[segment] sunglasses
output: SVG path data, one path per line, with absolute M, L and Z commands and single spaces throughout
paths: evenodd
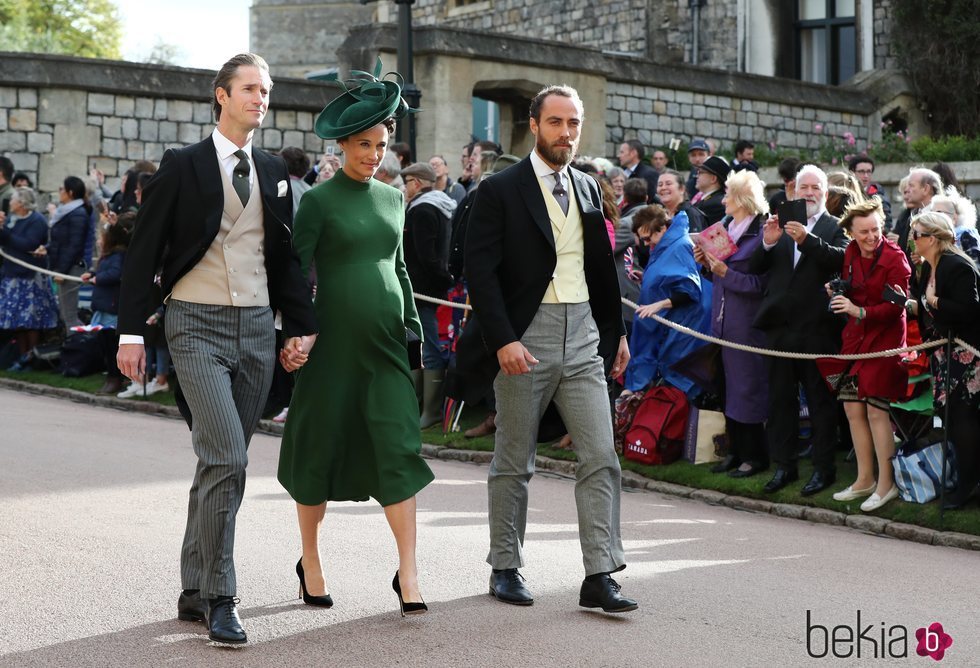
M 919 231 L 920 230 L 913 229 L 911 233 L 914 240 L 917 240 L 923 237 L 929 237 L 933 236 L 932 234 Z

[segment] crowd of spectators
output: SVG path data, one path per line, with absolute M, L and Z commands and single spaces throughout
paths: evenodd
M 874 176 L 875 162 L 865 154 L 852 157 L 846 169 L 828 173 L 790 157 L 777 168 L 781 188 L 766 199 L 751 141 L 738 141 L 731 161 L 717 154 L 712 140 L 696 137 L 687 146 L 692 170 L 687 177 L 669 167 L 668 151 L 630 139 L 619 144 L 616 161 L 581 156 L 573 165 L 601 182 L 607 230 L 623 296 L 641 308 L 623 307 L 633 360 L 620 382 L 626 395 L 662 382 L 678 388 L 697 404 L 706 394 L 678 364 L 703 343 L 654 319 L 652 315 L 729 341 L 799 353 L 871 352 L 905 346 L 907 325 L 919 325 L 926 339 L 950 333 L 975 342 L 980 319 L 967 317 L 976 308 L 977 292 L 966 289 L 980 259 L 975 206 L 962 192 L 947 165 L 913 168 L 899 186 L 901 204 L 895 208 Z M 855 480 L 833 498 L 844 501 L 867 497 L 861 508 L 873 511 L 896 496 L 891 466 L 895 443 L 890 410 L 908 393 L 908 378 L 901 357 L 890 357 L 844 365 L 772 358 L 722 347 L 722 389 L 714 399 L 725 415 L 729 454 L 711 470 L 746 478 L 776 467 L 763 489 L 772 493 L 797 481 L 801 404 L 811 419 L 813 476 L 801 488 L 807 496 L 836 484 L 835 452 L 841 441 L 852 443 L 859 468 Z M 0 330 L 11 332 L 18 348 L 12 370 L 28 369 L 43 333 L 85 325 L 114 330 L 119 271 L 144 188 L 156 166 L 141 160 L 122 175 L 118 190 L 110 192 L 100 171 L 65 178 L 54 202 L 42 213 L 29 178 L 0 157 L 0 248 L 28 265 L 79 278 L 81 283 L 54 278 L 9 261 L 0 266 Z M 465 302 L 464 253 L 468 216 L 482 179 L 519 161 L 492 141 L 473 141 L 463 147 L 457 175 L 443 154 L 416 162 L 407 145 L 392 145 L 375 176 L 406 195 L 404 250 L 407 269 L 418 294 Z M 425 329 L 424 372 L 417 381 L 423 428 L 440 421 L 452 343 L 436 304 L 416 302 Z M 146 322 L 161 333 L 147 338 L 148 380 L 125 387 L 113 362 L 115 342 L 106 336 L 107 382 L 101 391 L 129 397 L 169 390 L 170 361 L 161 327 L 166 310 L 161 296 L 160 307 Z M 287 165 L 295 210 L 304 194 L 339 170 L 342 158 L 329 149 L 315 165 L 304 150 L 287 146 L 280 153 Z M 958 350 L 950 370 L 959 381 L 950 404 L 957 416 L 977 410 L 980 382 L 971 352 Z M 961 430 L 953 440 L 962 470 L 954 507 L 964 504 L 979 479 L 976 436 Z M 736 250 L 723 258 L 715 257 L 698 238 L 719 223 Z M 807 220 L 781 222 L 775 213 L 785 201 L 804 199 Z M 468 437 L 494 433 L 493 396 L 487 396 L 487 418 L 467 433 Z M 78 285 L 92 286 L 92 314 L 79 310 Z M 882 297 L 885 285 L 909 296 L 906 308 Z M 956 289 L 938 261 L 957 266 Z M 932 354 L 934 376 L 944 373 L 941 351 Z M 289 378 L 283 384 L 279 405 L 288 406 Z M 288 408 L 275 418 L 284 422 Z

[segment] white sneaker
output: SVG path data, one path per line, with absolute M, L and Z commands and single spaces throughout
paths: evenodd
M 287 407 L 282 410 L 279 414 L 272 418 L 272 421 L 278 423 L 285 423 L 287 418 L 289 408 Z
M 855 489 L 852 485 L 839 492 L 833 494 L 833 499 L 837 501 L 851 501 L 872 494 L 876 488 L 876 484 L 873 484 L 865 489 Z
M 896 484 L 882 497 L 875 493 L 873 494 L 861 504 L 860 509 L 865 512 L 870 512 L 880 508 L 898 496 L 899 492 Z
M 149 396 L 161 392 L 165 392 L 170 390 L 169 385 L 165 382 L 161 384 L 158 384 L 155 378 L 149 382 L 146 387 L 146 395 Z
M 126 389 L 116 395 L 119 398 L 131 398 L 142 395 L 144 390 L 144 386 L 142 383 L 132 382 Z

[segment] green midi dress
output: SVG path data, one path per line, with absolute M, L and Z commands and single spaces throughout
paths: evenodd
M 421 455 L 418 405 L 406 351 L 406 326 L 421 337 L 421 328 L 403 258 L 402 243 L 404 216 L 403 196 L 399 191 L 376 180 L 357 182 L 340 170 L 330 179 L 304 194 L 294 220 L 294 245 L 305 276 L 313 260 L 317 276 L 315 307 L 320 332 L 306 364 L 298 372 L 282 441 L 277 479 L 298 503 L 309 505 L 345 500 L 364 501 L 373 496 L 383 507 L 410 498 L 435 478 Z

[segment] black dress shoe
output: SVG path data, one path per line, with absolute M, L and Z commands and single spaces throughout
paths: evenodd
M 500 601 L 515 605 L 529 606 L 533 604 L 533 597 L 524 583 L 524 578 L 515 567 L 510 569 L 494 569 L 490 577 L 489 593 Z
M 744 478 L 753 476 L 768 469 L 768 464 L 764 464 L 757 462 L 747 462 L 750 468 L 746 469 L 737 468 L 733 470 L 729 471 L 728 475 L 733 478 Z
M 766 484 L 762 490 L 766 493 L 773 493 L 778 491 L 798 480 L 798 473 L 795 471 L 788 471 L 784 469 L 777 469 L 774 475 Z
M 305 573 L 302 564 L 302 556 L 296 566 L 296 572 L 300 582 L 300 589 L 299 593 L 305 604 L 313 606 L 329 608 L 333 606 L 333 600 L 329 593 L 321 596 L 310 595 L 307 590 L 305 582 Z
M 400 608 L 401 616 L 422 614 L 427 612 L 428 608 L 424 601 L 418 602 L 408 602 L 404 601 L 400 585 L 398 570 L 396 570 L 392 582 L 392 587 L 398 597 Z
M 579 605 L 588 608 L 601 608 L 604 612 L 613 613 L 621 613 L 636 610 L 638 606 L 637 602 L 621 595 L 621 586 L 608 574 L 600 574 L 593 576 L 587 577 L 583 582 L 580 592 L 580 598 Z
M 241 645 L 247 643 L 247 637 L 238 615 L 236 606 L 239 602 L 239 598 L 228 596 L 221 596 L 207 601 L 207 621 L 209 632 L 209 639 L 214 642 L 235 645 Z
M 205 621 L 205 603 L 200 597 L 199 590 L 183 590 L 178 599 L 177 605 L 178 619 L 184 621 L 201 622 Z
M 741 463 L 740 459 L 734 455 L 729 454 L 722 460 L 710 468 L 710 471 L 714 473 L 723 473 L 739 467 Z
M 808 482 L 804 486 L 800 492 L 802 496 L 812 496 L 827 488 L 835 483 L 836 477 L 834 473 L 826 473 L 815 471 Z

